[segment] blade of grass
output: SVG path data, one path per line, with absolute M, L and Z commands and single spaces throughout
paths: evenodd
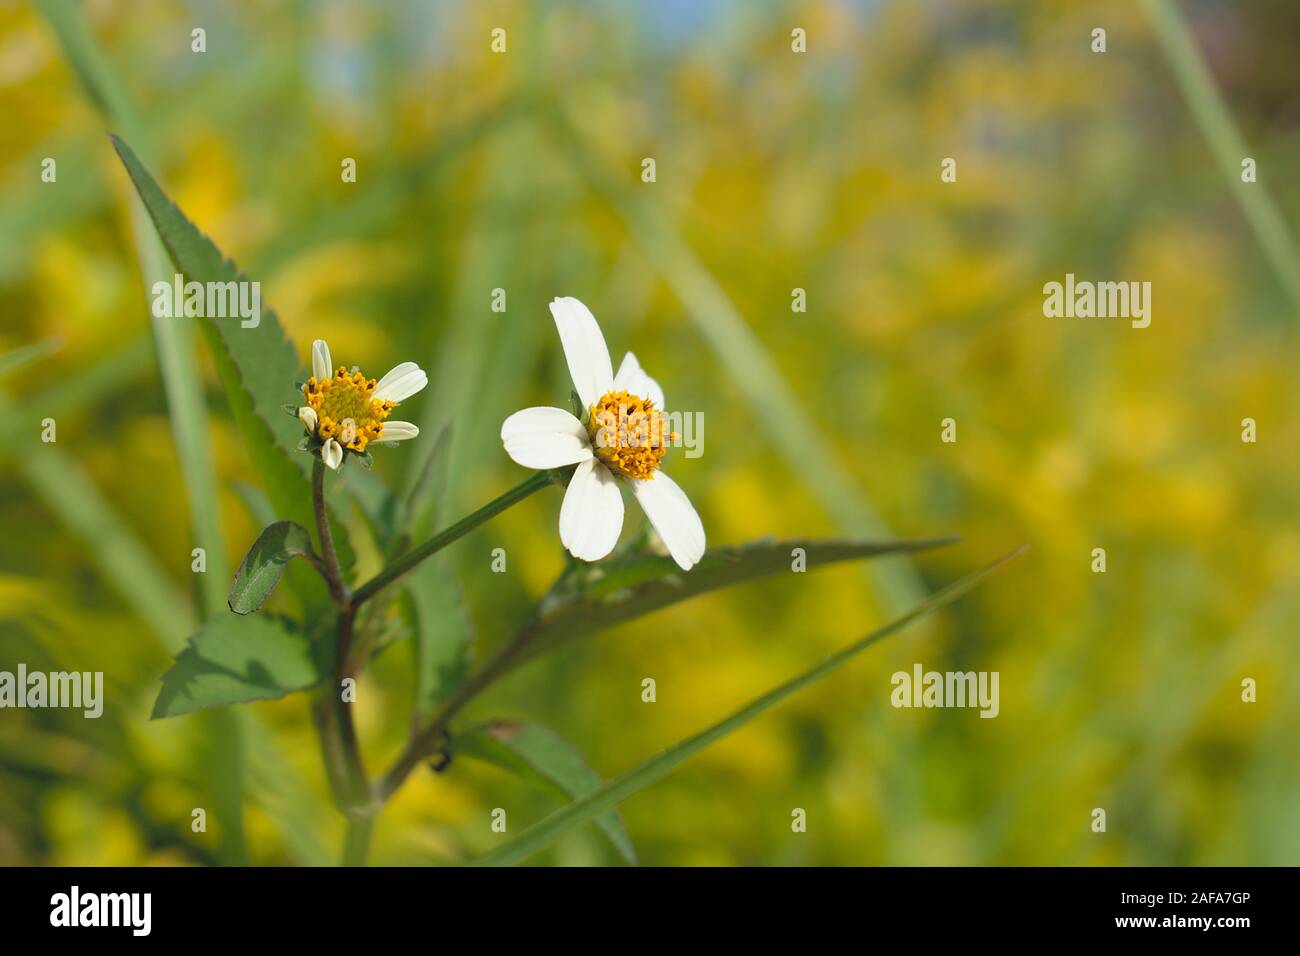
M 703 265 L 662 209 L 610 176 L 592 157 L 601 153 L 578 127 L 557 107 L 547 111 L 556 129 L 555 139 L 567 149 L 572 162 L 593 191 L 611 206 L 643 253 L 669 283 L 701 335 L 753 408 L 792 470 L 806 481 L 843 531 L 855 536 L 888 538 L 894 535 L 839 461 L 835 451 L 801 407 L 780 370 L 715 277 Z M 909 563 L 873 564 L 869 571 L 879 586 L 888 609 L 894 614 L 919 600 L 924 591 L 913 566 Z M 809 460 L 819 463 L 815 469 L 804 467 Z
M 192 323 L 153 316 L 149 311 L 176 450 L 185 485 L 195 546 L 204 548 L 207 573 L 194 576 L 201 618 L 224 608 L 225 583 L 229 578 L 229 568 L 220 527 L 214 467 L 200 377 L 198 372 Z M 147 138 L 130 102 L 77 9 L 65 0 L 40 0 L 39 6 L 49 22 L 85 92 L 109 124 L 124 131 L 140 151 Z M 132 228 L 145 291 L 158 281 L 170 281 L 167 256 L 138 195 L 129 196 Z
M 55 339 L 47 339 L 28 344 L 11 350 L 0 355 L 0 375 L 8 374 L 39 360 L 57 350 L 60 346 L 60 342 Z
M 693 756 L 742 727 L 774 706 L 827 676 L 868 648 L 917 620 L 951 603 L 1026 550 L 1026 546 L 1021 546 L 985 567 L 943 588 L 905 614 L 832 655 L 819 664 L 756 699 L 707 729 L 668 748 L 582 798 L 574 801 L 527 830 L 514 840 L 474 861 L 473 865 L 509 865 L 520 861 L 543 849 L 568 830 L 616 806 L 623 800 L 656 781 Z
M 1300 250 L 1275 201 L 1263 182 L 1245 183 L 1240 180 L 1241 163 L 1250 153 L 1211 75 L 1181 12 L 1172 0 L 1141 0 L 1141 5 L 1173 73 L 1177 85 L 1227 181 L 1230 191 L 1240 206 L 1279 282 L 1295 306 L 1300 307 Z
M 207 573 L 195 576 L 200 617 L 223 611 L 229 566 L 220 526 L 217 485 L 191 323 L 157 318 L 149 311 L 179 464 L 185 482 L 194 539 L 205 549 Z M 77 8 L 66 0 L 38 0 L 38 5 L 49 22 L 85 92 L 107 121 L 125 133 L 146 156 L 148 139 L 131 102 Z M 212 784 L 218 812 L 224 821 L 223 862 L 236 865 L 247 863 L 243 816 L 245 782 L 243 753 L 250 735 L 262 732 L 254 718 L 221 713 L 200 719 L 219 765 L 213 768 Z M 169 258 L 140 197 L 133 191 L 129 199 L 133 233 L 145 289 L 170 276 Z M 262 805 L 277 787 L 305 790 L 279 761 L 272 761 L 255 794 Z M 292 836 L 301 856 L 314 856 L 308 842 L 293 831 L 293 815 L 307 811 L 302 805 L 272 813 L 282 834 Z M 150 560 L 142 547 L 129 548 L 130 532 L 122 524 L 118 550 L 132 554 L 142 569 Z M 134 589 L 136 575 L 121 574 L 115 566 L 101 562 L 101 570 L 121 588 Z M 158 634 L 170 651 L 178 650 L 179 638 L 194 628 L 187 622 L 180 630 Z M 105 505 L 97 516 L 99 525 L 111 524 L 115 517 Z M 152 615 L 152 606 L 135 607 Z
M 26 448 L 17 455 L 18 467 L 35 494 L 46 503 L 52 513 L 85 544 L 84 552 L 128 606 L 141 618 L 169 652 L 178 650 L 195 623 L 192 613 L 153 558 L 108 503 L 79 463 L 55 444 Z M 17 417 L 17 408 L 7 396 L 0 395 L 0 417 Z

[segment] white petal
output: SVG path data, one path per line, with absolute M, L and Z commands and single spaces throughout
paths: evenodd
M 423 389 L 427 384 L 427 375 L 415 362 L 404 362 L 393 368 L 379 380 L 372 395 L 374 399 L 401 402 Z
M 613 375 L 610 357 L 599 326 L 589 309 L 575 297 L 555 298 L 549 306 L 557 327 L 574 387 L 584 405 L 589 408 L 613 387 Z
M 565 494 L 561 509 L 559 526 L 561 541 L 571 554 L 582 560 L 597 561 L 612 552 L 620 534 L 624 515 L 624 507 L 618 483 L 607 468 L 593 458 L 579 464 Z
M 314 408 L 307 406 L 303 406 L 298 409 L 298 417 L 308 434 L 314 434 L 316 430 L 318 422 L 318 416 Z
M 341 445 L 334 439 L 327 440 L 322 448 L 322 459 L 325 465 L 333 470 L 337 470 L 342 462 L 344 453 Z
M 613 386 L 617 390 L 622 390 L 639 397 L 650 399 L 658 410 L 665 411 L 664 394 L 658 383 L 644 372 L 634 354 L 629 351 L 625 356 L 615 376 Z
M 413 423 L 402 421 L 384 421 L 382 427 L 379 442 L 399 441 L 411 439 L 417 437 L 420 429 Z
M 508 455 L 517 463 L 530 468 L 540 469 L 560 467 L 588 459 L 593 456 L 587 430 L 575 417 L 563 409 L 544 407 L 531 407 L 515 413 L 506 419 L 502 426 L 501 437 Z
M 658 471 L 651 478 L 632 480 L 634 494 L 674 560 L 684 570 L 688 570 L 698 562 L 705 552 L 706 542 L 705 532 L 700 518 L 684 492 L 664 472 Z
M 334 370 L 329 349 L 325 340 L 318 339 L 313 342 L 311 355 L 313 376 L 319 381 L 327 380 L 333 376 Z

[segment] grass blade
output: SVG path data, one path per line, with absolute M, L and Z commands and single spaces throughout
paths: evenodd
M 0 355 L 0 375 L 5 375 L 41 359 L 55 351 L 60 347 L 60 343 L 54 339 L 48 339 L 31 343 L 11 350 Z
M 1193 36 L 1176 4 L 1168 0 L 1142 0 L 1141 4 L 1173 73 L 1176 82 L 1227 181 L 1230 191 L 1239 204 L 1278 280 L 1295 306 L 1300 307 L 1300 251 L 1276 203 L 1263 182 L 1245 183 L 1240 179 L 1241 163 L 1250 153 L 1197 47 Z
M 690 758 L 743 726 L 777 704 L 829 675 L 863 651 L 919 619 L 951 603 L 1027 549 L 1022 546 L 987 566 L 943 588 L 905 614 L 832 655 L 819 664 L 756 699 L 713 726 L 663 751 L 598 789 L 555 812 L 507 844 L 475 861 L 473 865 L 508 865 L 521 861 L 544 848 L 565 832 L 618 805 L 621 801 L 658 780 Z

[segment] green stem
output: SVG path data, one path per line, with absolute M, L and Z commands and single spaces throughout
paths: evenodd
M 349 816 L 345 838 L 342 860 L 342 866 L 365 866 L 374 821 L 373 816 Z
M 341 608 L 346 608 L 350 600 L 333 541 L 324 496 L 324 476 L 325 464 L 318 457 L 314 462 L 312 480 L 313 509 L 324 568 L 325 577 L 335 604 Z
M 352 597 L 353 607 L 358 606 L 438 551 L 452 543 L 501 512 L 553 482 L 550 472 L 542 471 L 535 473 L 528 479 L 413 549 L 394 560 L 389 566 L 356 590 Z

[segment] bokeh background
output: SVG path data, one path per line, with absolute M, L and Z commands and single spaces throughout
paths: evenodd
M 115 79 L 139 150 L 171 197 L 262 286 L 305 360 L 312 337 L 371 372 L 415 358 L 433 383 L 406 408 L 429 432 L 452 420 L 451 518 L 522 479 L 498 444 L 500 420 L 524 404 L 563 403 L 570 387 L 546 302 L 567 293 L 591 305 L 615 354 L 634 347 L 676 407 L 705 413 L 705 456 L 670 467 L 700 509 L 713 544 L 771 535 L 962 536 L 961 544 L 909 560 L 790 575 L 697 599 L 575 645 L 497 685 L 468 716 L 529 716 L 565 735 L 607 776 L 708 724 L 945 583 L 1024 541 L 1032 551 L 944 614 L 893 639 L 626 802 L 621 811 L 645 864 L 1294 864 L 1300 861 L 1300 560 L 1295 222 L 1300 206 L 1300 11 L 1289 0 L 1238 2 L 555 2 L 91 2 L 71 6 Z M 43 9 L 0 5 L 0 354 L 45 341 L 49 352 L 0 376 L 0 668 L 104 670 L 108 705 L 98 722 L 68 711 L 0 711 L 0 864 L 333 863 L 340 841 L 304 696 L 150 723 L 159 675 L 257 532 L 255 479 L 201 340 L 160 341 L 150 321 L 126 177 Z M 418 771 L 376 824 L 373 862 L 446 865 L 493 847 L 489 811 L 505 806 L 514 833 L 557 804 L 503 773 L 465 759 L 441 776 Z M 555 532 L 560 496 L 538 494 L 451 550 L 480 658 L 508 634 L 564 563 Z M 410 651 L 397 645 L 364 675 L 356 717 L 371 767 L 387 763 L 405 738 L 411 696 Z M 1043 318 L 1041 286 L 1064 275 L 1153 283 L 1153 324 Z M 912 666 L 1001 672 L 1001 714 L 891 708 L 889 675 Z M 194 361 L 206 414 L 180 438 L 212 448 L 211 494 L 192 502 L 157 357 L 177 346 Z M 616 863 L 615 853 L 587 826 L 537 862 Z M 1239 183 L 1217 103 L 1222 102 L 1259 165 L 1259 184 Z M 1200 88 L 1178 72 L 1177 24 L 1186 24 L 1211 83 Z M 205 582 L 189 571 L 197 521 L 220 529 Z M 376 473 L 398 484 L 417 456 L 408 448 L 376 454 Z M 208 833 L 190 832 L 190 808 L 208 807 Z M 509 574 L 489 573 L 494 547 L 507 548 Z M 958 183 L 940 184 L 939 162 L 958 159 Z M 640 702 L 644 676 L 657 678 L 658 704 Z M 790 52 L 792 28 L 807 29 L 808 54 Z M 340 182 L 342 157 L 357 159 L 358 183 Z M 506 28 L 508 53 L 489 52 L 492 28 Z M 1090 831 L 1092 807 L 1108 810 L 1108 833 Z M 44 156 L 57 158 L 57 184 L 39 181 Z M 44 417 L 57 418 L 57 444 L 39 442 Z M 191 29 L 207 30 L 207 54 L 190 53 Z M 808 833 L 791 833 L 792 808 L 808 810 Z M 1090 572 L 1092 548 L 1107 548 L 1108 572 Z M 1258 420 L 1259 442 L 1240 441 L 1242 418 Z M 1240 702 L 1242 678 L 1258 681 L 1258 703 Z M 1096 26 L 1108 29 L 1108 53 L 1089 51 Z M 943 418 L 958 420 L 958 442 L 940 443 Z M 642 158 L 656 158 L 657 183 L 640 181 Z M 508 312 L 489 310 L 495 287 L 507 289 Z M 807 313 L 790 311 L 793 288 L 807 290 Z

